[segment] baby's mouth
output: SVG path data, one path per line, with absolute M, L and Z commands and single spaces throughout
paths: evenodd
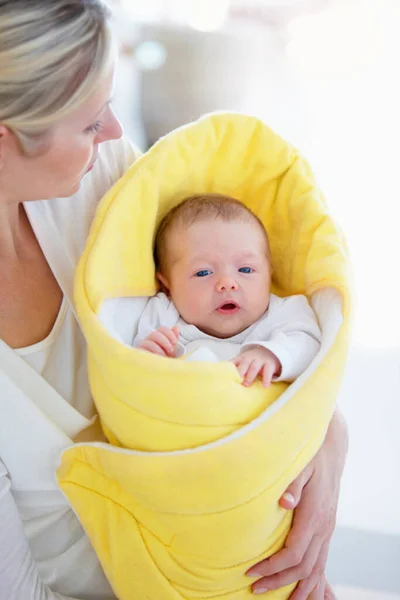
M 218 313 L 226 315 L 231 315 L 236 313 L 240 310 L 240 306 L 235 301 L 231 300 L 227 300 L 223 302 L 216 309 Z

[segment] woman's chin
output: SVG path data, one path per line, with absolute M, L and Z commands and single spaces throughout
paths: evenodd
M 78 185 L 79 186 L 84 178 L 92 171 L 94 165 L 90 165 L 90 166 L 85 169 L 85 170 L 81 175 L 79 180 Z
M 85 174 L 83 174 L 76 182 L 70 185 L 68 190 L 65 190 L 65 193 L 61 195 L 60 193 L 57 197 L 70 197 L 74 195 L 78 192 L 80 188 Z

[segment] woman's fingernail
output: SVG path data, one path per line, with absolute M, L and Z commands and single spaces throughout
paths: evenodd
M 262 573 L 261 573 L 256 570 L 250 570 L 246 572 L 246 575 L 250 577 L 261 577 L 263 576 Z
M 268 588 L 264 587 L 260 587 L 253 589 L 253 594 L 262 594 L 267 592 L 268 590 Z
M 283 495 L 283 499 L 287 500 L 288 502 L 293 503 L 295 502 L 295 500 L 294 496 L 290 493 L 284 493 Z

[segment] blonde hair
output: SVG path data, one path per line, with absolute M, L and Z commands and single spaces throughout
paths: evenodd
M 19 139 L 26 152 L 34 151 L 43 137 L 57 121 L 71 113 L 89 97 L 98 82 L 108 69 L 112 55 L 111 33 L 108 22 L 109 12 L 102 0 L 0 0 L 0 123 L 10 128 Z
M 167 248 L 167 238 L 173 228 L 178 227 L 189 227 L 198 221 L 219 220 L 226 222 L 246 222 L 253 223 L 260 228 L 265 238 L 267 257 L 270 262 L 270 248 L 268 236 L 264 226 L 258 217 L 240 201 L 232 197 L 225 195 L 213 193 L 201 194 L 191 196 L 185 199 L 168 212 L 161 222 L 156 234 L 155 245 L 155 261 L 157 269 L 162 273 L 165 269 Z

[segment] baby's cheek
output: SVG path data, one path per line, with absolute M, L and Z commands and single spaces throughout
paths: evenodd
M 178 311 L 184 320 L 190 321 L 193 315 L 197 313 L 198 307 L 198 299 L 197 295 L 192 293 L 190 289 L 189 290 L 183 286 L 175 286 L 171 293 L 174 303 Z
M 191 301 L 188 306 L 189 312 L 190 310 L 191 320 L 201 318 L 210 313 L 210 308 L 207 304 L 206 296 L 199 292 L 191 298 Z
M 204 311 L 202 299 L 199 295 L 196 295 L 191 298 L 191 302 L 189 304 L 189 309 L 193 315 L 198 315 Z

